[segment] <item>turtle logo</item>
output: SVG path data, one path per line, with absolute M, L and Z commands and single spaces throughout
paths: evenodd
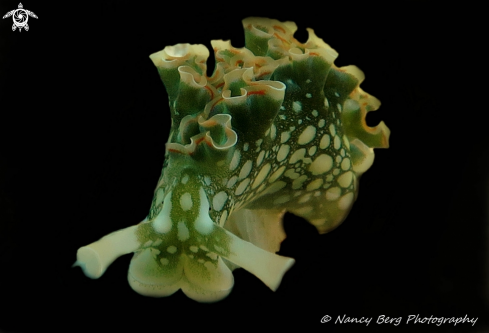
M 17 27 L 18 28 L 20 33 L 23 27 L 27 32 L 29 29 L 29 27 L 27 23 L 28 19 L 29 15 L 30 16 L 37 19 L 38 17 L 32 12 L 28 10 L 23 9 L 23 5 L 19 2 L 18 8 L 11 11 L 10 11 L 3 16 L 3 19 L 12 16 L 13 20 L 12 31 L 15 31 Z

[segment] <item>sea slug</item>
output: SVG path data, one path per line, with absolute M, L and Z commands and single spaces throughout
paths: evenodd
M 129 268 L 128 279 L 133 289 L 141 294 L 155 297 L 168 296 L 180 289 L 188 296 L 200 302 L 215 302 L 227 296 L 234 285 L 232 270 L 240 266 L 254 274 L 273 290 L 277 289 L 285 272 L 293 265 L 294 259 L 275 254 L 285 236 L 282 226 L 282 216 L 287 211 L 307 219 L 321 234 L 332 230 L 344 220 L 356 198 L 359 178 L 373 163 L 374 155 L 373 148 L 388 148 L 389 130 L 382 121 L 377 127 L 367 127 L 366 113 L 377 109 L 381 103 L 358 87 L 365 76 L 356 66 L 336 67 L 334 61 L 338 54 L 310 29 L 308 41 L 303 44 L 292 37 L 297 28 L 294 23 L 254 17 L 243 20 L 245 32 L 245 48 L 234 48 L 229 41 L 212 41 L 216 62 L 212 76 L 206 76 L 206 60 L 210 53 L 204 45 L 177 44 L 150 55 L 165 86 L 168 95 L 172 122 L 163 168 L 148 215 L 141 223 L 112 233 L 78 250 L 76 265 L 81 266 L 88 277 L 98 278 L 119 255 L 135 252 Z

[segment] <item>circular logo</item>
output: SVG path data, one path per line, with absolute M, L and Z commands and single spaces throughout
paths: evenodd
M 13 18 L 14 22 L 17 27 L 24 27 L 26 24 L 28 20 L 28 16 L 25 10 L 21 9 L 18 9 L 14 11 Z

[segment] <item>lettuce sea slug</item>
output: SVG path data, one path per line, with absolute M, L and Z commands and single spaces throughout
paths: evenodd
M 214 302 L 228 296 L 234 284 L 232 270 L 241 267 L 255 275 L 273 290 L 277 289 L 285 272 L 293 265 L 294 259 L 275 254 L 285 236 L 282 225 L 282 217 L 286 211 L 307 219 L 321 234 L 332 230 L 344 220 L 356 198 L 359 178 L 372 164 L 374 159 L 373 148 L 388 148 L 389 129 L 381 122 L 377 127 L 367 127 L 366 113 L 379 108 L 380 102 L 358 87 L 364 78 L 363 74 L 356 66 L 336 67 L 334 61 L 338 54 L 310 29 L 307 43 L 300 43 L 292 36 L 297 28 L 294 23 L 262 18 L 248 18 L 243 21 L 245 32 L 245 48 L 234 48 L 229 41 L 212 41 L 216 62 L 214 73 L 209 78 L 206 74 L 206 60 L 210 53 L 204 45 L 177 44 L 150 55 L 166 88 L 171 112 L 171 131 L 166 147 L 165 160 L 148 215 L 141 223 L 112 233 L 78 250 L 76 262 L 90 278 L 98 278 L 119 255 L 135 252 L 127 274 L 131 287 L 140 294 L 155 297 L 168 296 L 180 289 L 189 297 L 200 302 Z

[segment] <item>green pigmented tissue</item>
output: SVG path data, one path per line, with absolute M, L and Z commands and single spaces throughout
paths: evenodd
M 308 41 L 303 44 L 292 37 L 297 28 L 294 23 L 262 18 L 248 18 L 243 21 L 246 44 L 245 48 L 234 48 L 229 41 L 212 41 L 216 62 L 214 73 L 206 77 L 206 61 L 210 53 L 204 45 L 177 44 L 150 55 L 166 88 L 171 111 L 172 127 L 166 147 L 165 162 L 148 215 L 140 224 L 112 233 L 78 250 L 77 263 L 90 278 L 98 278 L 119 255 L 135 252 L 127 274 L 131 287 L 140 294 L 156 297 L 169 296 L 180 289 L 190 298 L 202 302 L 213 302 L 223 299 L 231 292 L 234 282 L 232 270 L 241 267 L 255 275 L 273 290 L 277 289 L 285 272 L 294 264 L 294 259 L 276 255 L 285 236 L 282 225 L 282 216 L 288 211 L 309 221 L 321 234 L 330 231 L 344 220 L 356 198 L 359 178 L 373 163 L 374 155 L 373 148 L 388 148 L 389 130 L 382 121 L 377 127 L 368 127 L 365 120 L 367 112 L 377 109 L 381 103 L 358 87 L 365 76 L 356 66 L 336 67 L 334 61 L 338 54 L 310 29 Z

